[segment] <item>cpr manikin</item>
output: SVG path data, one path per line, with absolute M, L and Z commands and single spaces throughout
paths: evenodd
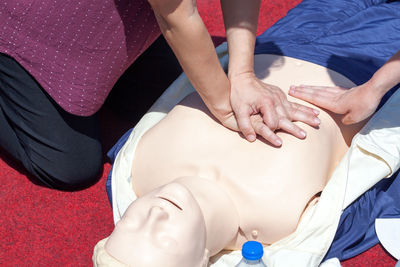
M 320 127 L 314 128 L 302 123 L 301 127 L 307 131 L 307 139 L 301 140 L 283 132 L 277 133 L 283 139 L 283 147 L 277 148 L 259 139 L 251 144 L 237 133 L 227 129 L 215 121 L 197 95 L 191 93 L 162 120 L 144 134 L 137 147 L 131 170 L 132 188 L 138 197 L 129 207 L 104 245 L 105 252 L 119 262 L 131 266 L 147 267 L 156 266 L 206 266 L 209 258 L 224 249 L 239 249 L 246 240 L 256 240 L 267 246 L 293 233 L 302 217 L 310 206 L 317 204 L 319 195 L 339 161 L 348 149 L 351 139 L 361 128 L 363 123 L 347 126 L 340 123 L 339 117 L 320 109 Z M 270 55 L 256 55 L 255 60 L 256 75 L 267 83 L 275 85 L 287 91 L 292 84 L 337 85 L 349 88 L 355 85 L 342 75 L 315 64 L 293 58 Z M 318 108 L 288 96 L 291 101 Z

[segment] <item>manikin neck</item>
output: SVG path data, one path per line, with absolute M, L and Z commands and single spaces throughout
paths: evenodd
M 217 182 L 203 177 L 184 177 L 174 180 L 177 182 L 187 187 L 197 201 L 204 217 L 207 235 L 206 247 L 211 257 L 222 250 L 237 236 L 239 227 L 239 219 L 236 207 L 228 195 Z

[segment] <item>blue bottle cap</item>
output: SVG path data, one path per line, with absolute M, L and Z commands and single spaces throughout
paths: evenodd
M 250 260 L 259 260 L 263 255 L 263 248 L 262 244 L 256 241 L 248 241 L 244 243 L 242 247 L 242 255 L 245 259 Z

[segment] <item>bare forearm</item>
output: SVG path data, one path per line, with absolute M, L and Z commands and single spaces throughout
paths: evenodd
M 221 2 L 227 38 L 230 58 L 228 75 L 231 77 L 246 72 L 253 72 L 254 64 L 253 58 L 254 56 L 254 50 L 256 34 L 260 4 L 260 0 L 221 0 Z
M 210 36 L 201 18 L 198 13 L 194 3 L 190 0 L 180 0 L 172 1 L 160 0 L 157 5 L 153 5 L 161 30 L 163 34 L 173 50 L 187 76 L 206 104 L 212 113 L 218 117 L 218 113 L 222 113 L 230 111 L 229 95 L 230 95 L 230 85 L 227 77 L 219 62 Z
M 399 51 L 387 61 L 373 76 L 369 82 L 375 90 L 379 90 L 377 92 L 381 97 L 389 90 L 394 86 L 400 83 L 400 51 Z

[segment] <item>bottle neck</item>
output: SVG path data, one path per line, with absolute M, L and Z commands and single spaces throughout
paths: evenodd
M 262 259 L 254 260 L 249 260 L 244 258 L 244 261 L 249 264 L 255 264 L 260 263 Z

